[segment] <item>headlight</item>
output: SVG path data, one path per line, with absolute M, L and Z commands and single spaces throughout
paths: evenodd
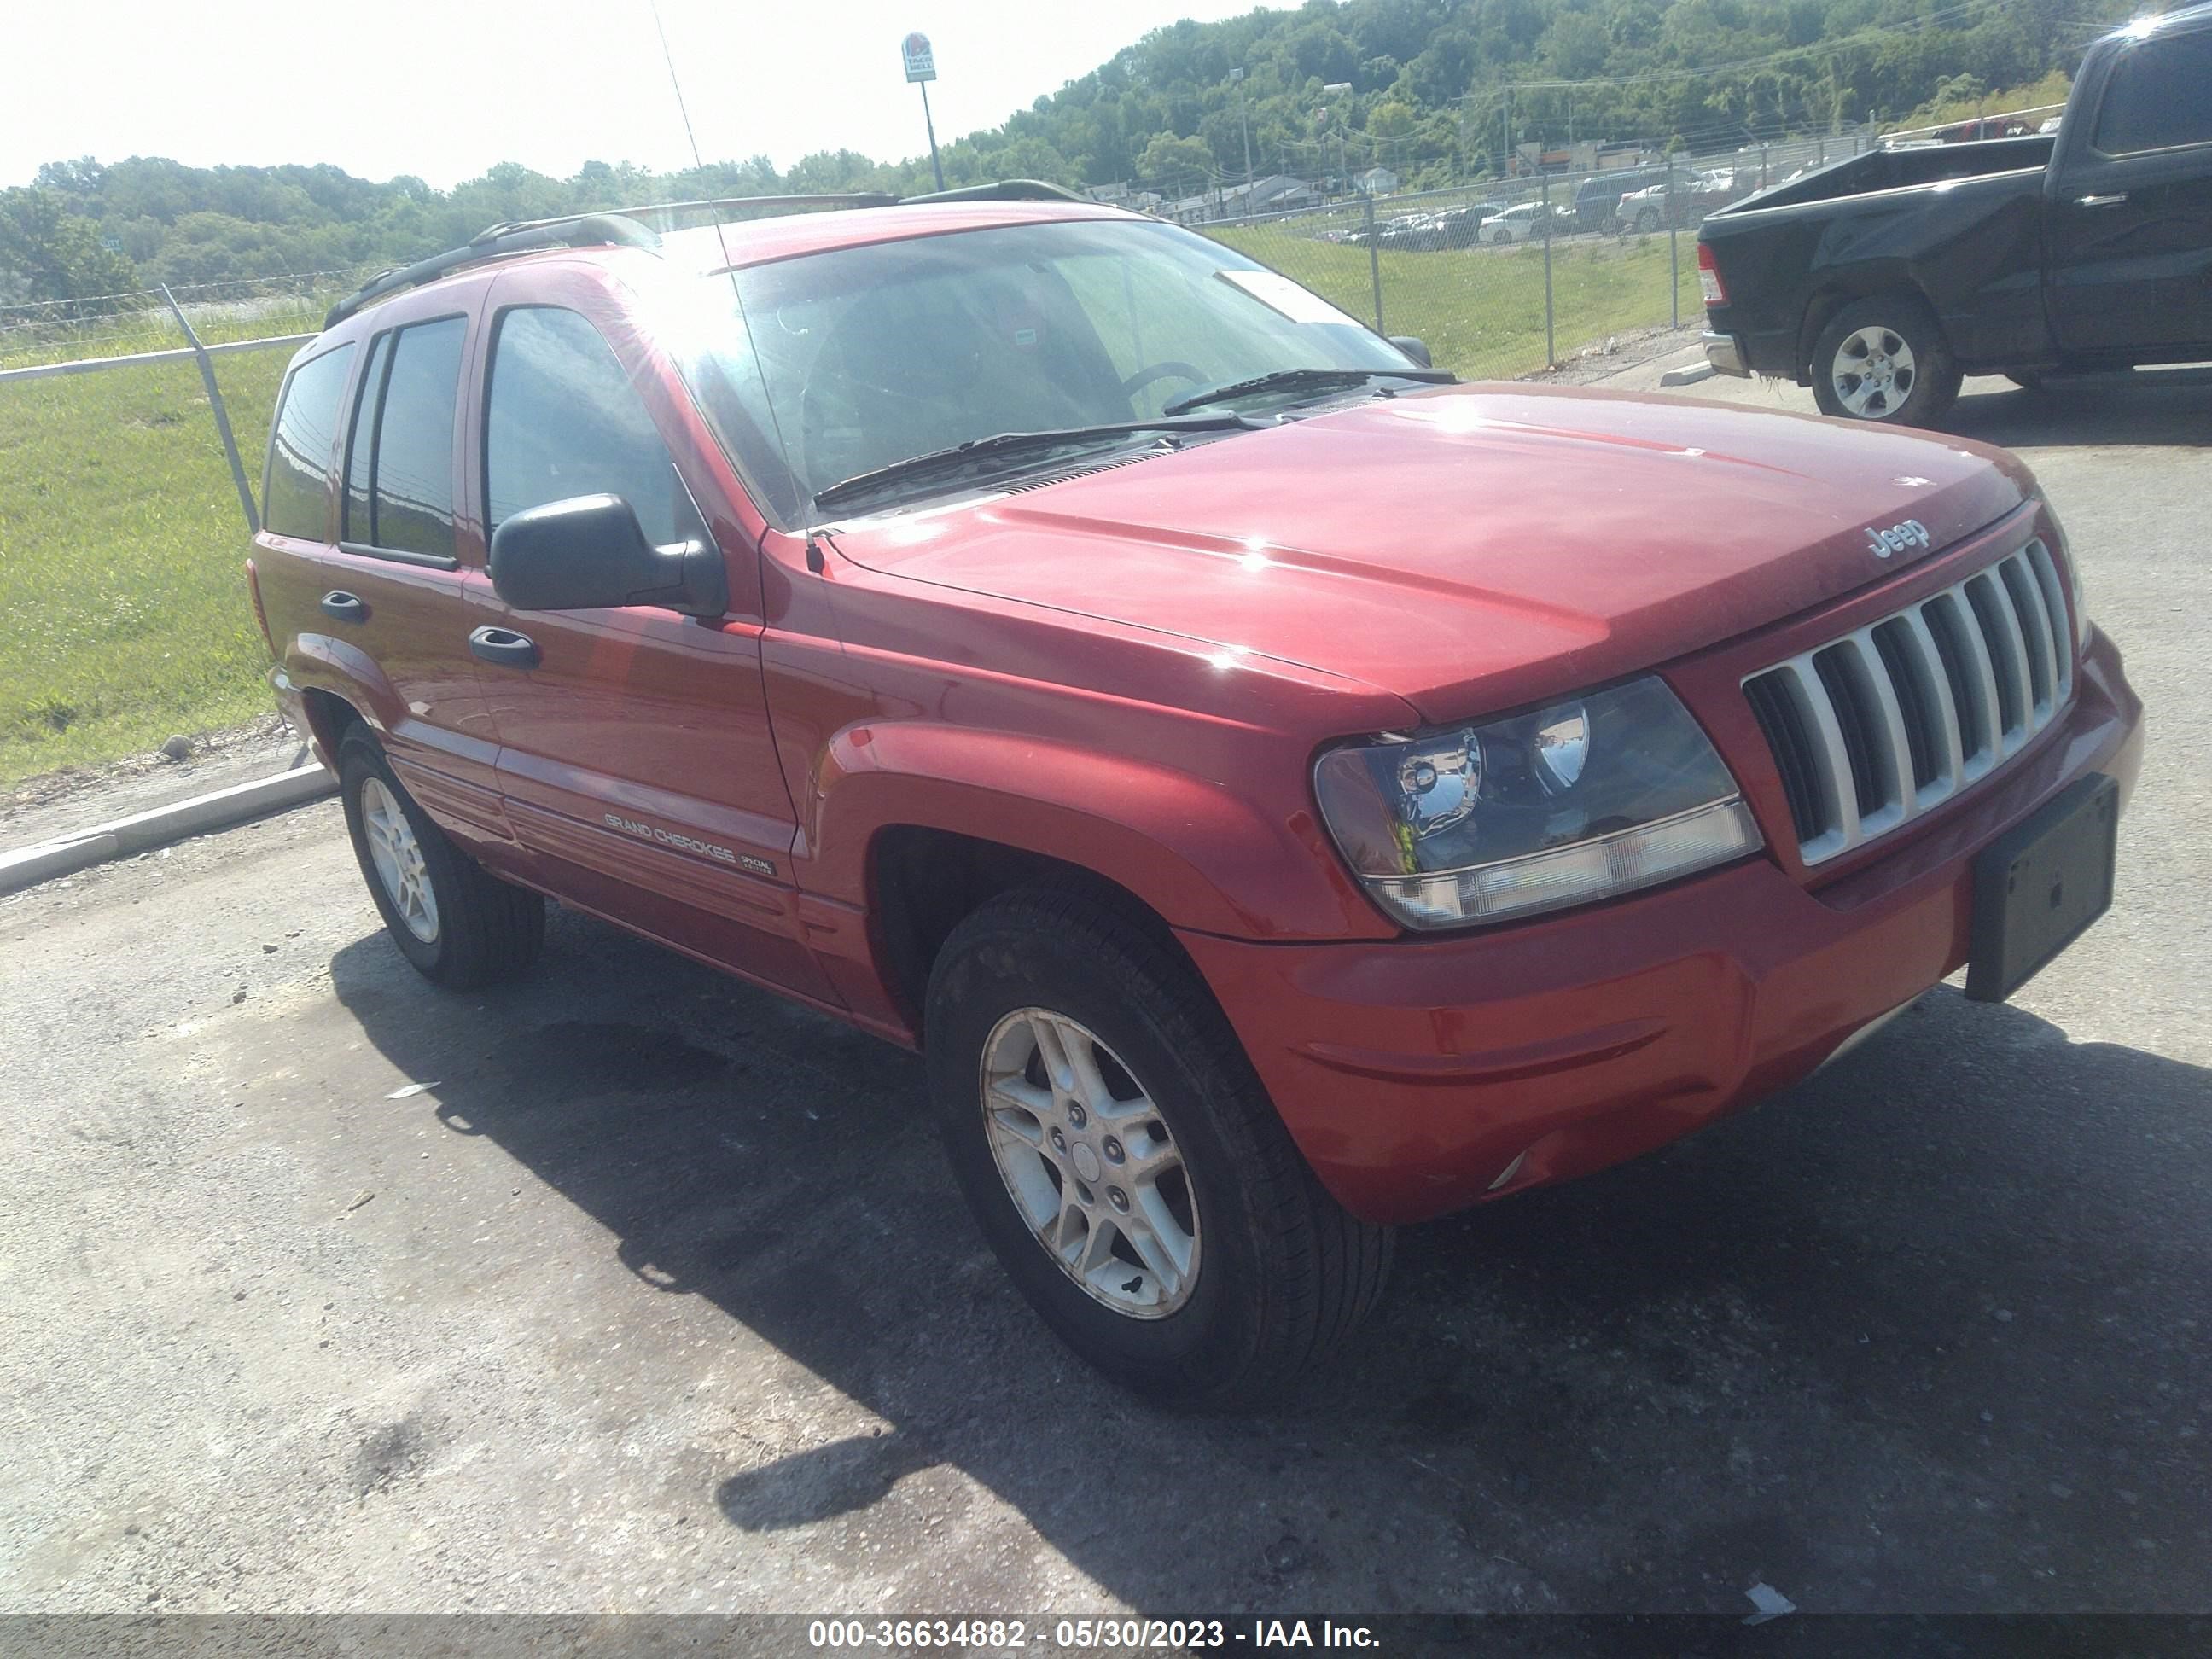
M 1382 908 L 1412 928 L 1433 929 L 1525 915 L 1638 889 L 1735 858 L 1759 848 L 1763 841 L 1731 775 L 1700 728 L 1661 680 L 1646 678 L 1504 720 L 1446 727 L 1329 750 L 1316 763 L 1314 779 L 1323 817 L 1345 855 Z

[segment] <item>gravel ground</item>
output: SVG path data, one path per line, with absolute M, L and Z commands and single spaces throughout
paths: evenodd
M 2094 612 L 2123 642 L 2153 722 L 2149 761 L 2124 836 L 2117 910 L 2007 1007 L 1936 991 L 1873 1044 L 1765 1107 L 1635 1165 L 1409 1232 L 1395 1288 L 1352 1361 L 1258 1419 L 1182 1420 L 1132 1404 L 1053 1346 L 980 1246 L 925 1124 L 917 1061 L 568 913 L 534 977 L 489 995 L 444 997 L 416 978 L 380 935 L 330 802 L 0 900 L 7 963 L 0 1126 L 12 1164 L 0 1235 L 0 1602 L 6 1611 L 1747 1611 L 1760 1583 L 1808 1611 L 2202 1611 L 2212 1607 L 2212 1385 L 2203 1361 L 2212 1310 L 2212 957 L 2200 901 L 2206 823 L 2203 503 L 2212 497 L 2212 392 L 2180 386 L 2033 398 L 1977 384 L 1957 426 L 2027 449 L 2084 555 Z M 1692 392 L 1788 402 L 1796 392 L 1711 382 Z

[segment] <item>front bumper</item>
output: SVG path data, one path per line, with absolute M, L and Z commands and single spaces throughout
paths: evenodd
M 1751 374 L 1741 340 L 1734 335 L 1707 331 L 1701 337 L 1707 361 L 1717 372 L 1739 377 L 1748 378 Z
M 2073 708 L 2002 774 L 1907 835 L 1883 858 L 1814 890 L 1764 854 L 1664 889 L 1519 925 L 1437 939 L 1279 945 L 1185 932 L 1180 939 L 1233 1023 L 1294 1139 L 1329 1191 L 1357 1215 L 1378 1222 L 1418 1221 L 1498 1194 L 1587 1173 L 1659 1147 L 1809 1073 L 1864 1027 L 1965 965 L 1971 933 L 1973 854 L 2078 778 L 2102 772 L 2130 793 L 2141 763 L 2141 712 L 2109 641 L 2097 635 L 2083 659 Z

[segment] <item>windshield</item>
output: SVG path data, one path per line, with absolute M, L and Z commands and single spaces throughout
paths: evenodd
M 785 528 L 801 523 L 811 498 L 831 484 L 913 458 L 1004 433 L 1056 430 L 1149 420 L 1188 393 L 1298 368 L 1418 374 L 1404 354 L 1348 315 L 1234 251 L 1174 226 L 1119 219 L 1029 223 L 837 249 L 737 270 L 741 319 L 727 275 L 681 279 L 693 289 L 665 333 L 710 422 L 769 512 Z M 1310 387 L 1253 394 L 1255 408 L 1314 394 Z

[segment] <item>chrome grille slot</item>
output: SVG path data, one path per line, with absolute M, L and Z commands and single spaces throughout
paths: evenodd
M 1985 776 L 2043 730 L 2069 702 L 2072 690 L 2073 646 L 2054 556 L 2039 539 L 1930 598 L 1746 678 L 1744 690 L 1775 761 L 1806 865 L 1833 858 L 1934 808 Z

